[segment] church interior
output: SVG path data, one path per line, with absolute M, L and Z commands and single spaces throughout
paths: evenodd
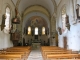
M 59 60 L 66 59 L 76 59 L 74 60 L 80 59 L 80 26 L 80 0 L 0 0 L 0 60 L 54 60 L 61 59 Z

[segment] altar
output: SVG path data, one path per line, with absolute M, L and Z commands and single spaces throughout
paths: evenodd
M 32 48 L 35 49 L 40 48 L 41 44 L 42 43 L 32 43 Z

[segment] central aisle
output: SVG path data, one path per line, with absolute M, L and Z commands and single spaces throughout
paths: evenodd
M 31 55 L 29 55 L 27 60 L 43 60 L 43 59 L 40 49 L 32 49 L 32 50 L 30 54 Z

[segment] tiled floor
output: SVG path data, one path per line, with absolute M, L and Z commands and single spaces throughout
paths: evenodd
M 32 50 L 27 60 L 43 60 L 42 55 L 40 49 L 32 49 Z

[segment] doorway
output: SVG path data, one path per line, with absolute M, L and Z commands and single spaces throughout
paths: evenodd
M 67 49 L 67 37 L 63 37 L 64 49 Z

